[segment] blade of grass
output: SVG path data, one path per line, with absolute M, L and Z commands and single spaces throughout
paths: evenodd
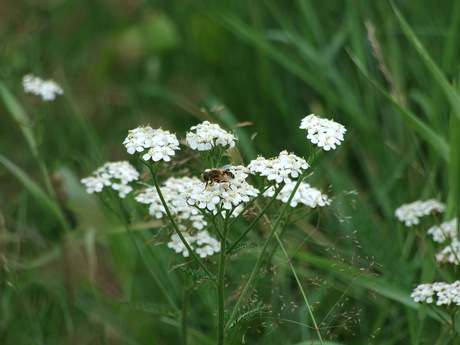
M 399 10 L 393 2 L 390 2 L 395 13 L 399 23 L 410 43 L 412 44 L 439 86 L 443 91 L 451 106 L 455 115 L 460 121 L 460 96 L 457 92 L 451 85 L 441 70 L 428 53 L 423 45 L 417 37 Z
M 36 200 L 39 205 L 50 215 L 57 220 L 62 224 L 65 224 L 65 219 L 60 209 L 46 194 L 26 173 L 12 162 L 2 155 L 0 155 L 0 161 L 24 186 L 32 195 Z
M 25 138 L 31 152 L 33 156 L 36 160 L 40 169 L 46 188 L 46 189 L 50 196 L 54 196 L 54 192 L 49 177 L 48 170 L 41 157 L 38 150 L 38 146 L 33 132 L 31 128 L 31 122 L 26 112 L 22 106 L 10 92 L 4 84 L 0 82 L 0 97 L 2 98 L 5 105 L 12 117 L 18 124 Z
M 403 117 L 413 130 L 418 134 L 437 151 L 440 156 L 447 162 L 449 159 L 449 147 L 444 139 L 430 128 L 428 125 L 400 103 L 394 99 L 394 97 L 372 78 L 369 73 L 360 61 L 349 51 L 350 57 L 361 72 L 383 95 L 398 109 Z

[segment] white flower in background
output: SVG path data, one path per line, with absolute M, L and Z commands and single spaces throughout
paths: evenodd
M 291 178 L 296 179 L 303 171 L 309 167 L 306 161 L 292 153 L 289 154 L 287 151 L 282 151 L 278 157 L 267 159 L 260 157 L 254 160 L 252 160 L 248 166 L 249 171 L 259 174 L 261 176 L 266 176 L 269 181 L 273 181 L 279 184 L 283 182 L 287 183 L 291 182 Z
M 342 125 L 331 120 L 326 119 L 318 117 L 313 114 L 311 114 L 302 119 L 301 122 L 300 129 L 305 129 L 307 133 L 307 139 L 311 141 L 315 145 L 322 148 L 326 151 L 332 150 L 336 149 L 336 145 L 340 145 L 344 139 L 344 135 L 347 129 Z
M 214 238 L 210 235 L 208 231 L 204 230 L 205 231 L 200 231 L 193 235 L 189 233 L 185 232 L 182 233 L 187 242 L 192 249 L 202 258 L 213 255 L 214 254 L 220 252 L 220 243 Z M 182 253 L 183 257 L 188 257 L 190 254 L 186 247 L 178 235 L 175 232 L 171 237 L 171 241 L 167 243 L 167 246 L 172 249 L 177 253 Z
M 137 171 L 132 165 L 125 161 L 121 161 L 119 162 L 110 162 L 106 163 L 91 174 L 91 176 L 84 178 L 80 181 L 87 187 L 87 193 L 91 194 L 101 192 L 104 187 L 110 187 L 118 192 L 119 196 L 123 198 L 132 191 L 132 187 L 127 184 L 138 179 L 140 174 Z
M 445 205 L 441 203 L 434 199 L 431 199 L 426 201 L 416 201 L 412 203 L 408 204 L 404 204 L 397 209 L 396 208 L 395 215 L 399 221 L 404 222 L 406 226 L 416 225 L 420 222 L 419 218 L 430 214 L 436 212 L 445 212 Z
M 235 177 L 227 182 L 220 183 L 216 182 L 208 185 L 202 182 L 197 182 L 192 185 L 188 186 L 185 196 L 187 203 L 200 209 L 207 210 L 215 213 L 222 209 L 230 211 L 234 209 L 241 204 L 249 202 L 252 197 L 256 197 L 259 192 L 256 188 L 248 184 L 245 180 L 248 175 L 245 168 L 241 166 L 230 166 L 228 170 L 232 172 Z M 232 216 L 236 215 L 234 212 Z
M 416 287 L 411 294 L 411 298 L 416 302 L 424 302 L 430 304 L 436 301 L 436 305 L 460 305 L 460 281 L 457 281 L 451 284 L 442 282 L 438 282 L 431 284 L 421 284 Z
M 301 182 L 290 203 L 290 207 L 295 207 L 301 204 L 309 207 L 314 208 L 318 206 L 323 207 L 330 204 L 331 202 L 327 195 L 323 194 L 317 189 L 312 187 L 307 183 Z M 287 203 L 292 192 L 296 184 L 296 181 L 287 182 L 278 195 L 276 199 L 280 200 L 284 203 Z M 264 196 L 269 197 L 273 197 L 275 190 L 272 185 L 264 194 Z
M 459 265 L 460 261 L 460 243 L 458 239 L 454 239 L 456 240 L 453 240 L 447 245 L 439 252 L 435 254 L 435 257 L 438 262 L 443 263 L 449 263 L 455 265 Z
M 170 178 L 160 187 L 164 198 L 172 215 L 175 217 L 176 221 L 186 229 L 190 226 L 195 229 L 202 230 L 207 224 L 203 215 L 194 207 L 190 206 L 186 201 L 185 197 L 186 193 L 190 186 L 198 184 L 202 185 L 201 181 L 196 178 L 184 177 L 180 178 Z M 136 196 L 135 200 L 141 203 L 149 205 L 149 214 L 160 220 L 166 213 L 166 211 L 162 204 L 159 196 L 155 187 L 148 187 Z
M 64 93 L 61 87 L 55 82 L 51 80 L 47 80 L 45 81 L 40 78 L 36 77 L 31 74 L 23 76 L 23 85 L 25 92 L 34 94 L 42 97 L 43 101 L 51 101 L 55 99 L 56 95 L 61 95 Z
M 180 150 L 179 143 L 175 134 L 171 134 L 169 131 L 165 131 L 161 129 L 154 129 L 149 126 L 139 127 L 129 131 L 127 138 L 123 142 L 123 144 L 126 148 L 129 154 L 139 153 L 144 161 L 148 161 L 151 160 L 155 162 L 163 160 L 167 162 L 171 159 L 170 157 L 175 155 L 175 150 Z
M 186 141 L 190 148 L 194 150 L 203 151 L 208 151 L 215 147 L 219 145 L 223 147 L 233 148 L 237 139 L 234 134 L 228 132 L 224 130 L 217 124 L 210 123 L 209 121 L 204 121 L 204 122 L 195 126 L 191 127 L 192 132 L 187 133 L 186 137 Z
M 427 233 L 432 235 L 433 241 L 441 243 L 449 239 L 455 240 L 455 239 L 459 240 L 458 227 L 458 222 L 456 217 L 450 221 L 445 222 L 439 225 L 432 226 L 427 232 Z

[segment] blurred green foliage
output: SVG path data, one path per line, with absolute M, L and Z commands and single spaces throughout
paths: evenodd
M 166 308 L 160 289 L 148 272 L 146 261 L 177 304 L 184 300 L 181 287 L 190 285 L 189 277 L 171 267 L 183 261 L 164 246 L 151 244 L 159 225 L 139 215 L 135 236 L 147 260 L 143 262 L 119 221 L 104 210 L 95 198 L 86 195 L 78 181 L 107 160 L 129 159 L 121 144 L 128 130 L 147 123 L 182 135 L 195 123 L 210 117 L 239 134 L 245 164 L 259 154 L 271 157 L 286 149 L 302 156 L 308 152 L 304 133 L 299 129 L 300 119 L 311 113 L 334 119 L 348 128 L 344 145 L 324 156 L 309 182 L 337 196 L 333 208 L 307 223 L 289 226 L 286 233 L 295 264 L 322 324 L 324 335 L 341 344 L 420 344 L 447 343 L 449 336 L 440 319 L 415 305 L 409 297 L 415 283 L 455 280 L 455 272 L 438 270 L 423 243 L 394 220 L 394 209 L 405 202 L 436 197 L 449 202 L 450 215 L 458 213 L 458 152 L 455 129 L 460 116 L 448 92 L 458 93 L 460 38 L 460 1 L 393 1 L 439 70 L 433 72 L 402 27 L 391 2 L 347 0 L 319 1 L 151 1 L 5 0 L 0 3 L 0 81 L 25 110 L 28 123 L 19 123 L 3 97 L 0 103 L 0 154 L 20 170 L 9 169 L 4 160 L 0 168 L 0 231 L 1 235 L 0 344 L 179 344 L 177 314 Z M 280 316 L 262 317 L 245 326 L 230 343 L 239 345 L 243 336 L 247 344 L 296 344 L 315 337 L 304 306 L 295 304 L 301 299 L 282 258 L 275 255 L 276 273 L 268 268 L 257 295 L 278 310 L 286 304 Z M 190 292 L 190 344 L 212 344 L 215 324 L 209 323 L 215 310 L 212 284 Z M 22 90 L 21 79 L 27 73 L 56 80 L 65 90 L 65 95 L 47 104 Z M 229 282 L 242 282 L 241 275 L 249 271 L 254 257 L 245 253 L 229 275 Z M 50 201 L 63 216 L 63 221 L 46 213 L 42 205 Z M 23 136 L 26 127 L 34 133 L 37 147 L 33 148 Z M 420 131 L 407 114 L 423 122 L 426 132 Z M 40 187 L 49 200 L 30 192 Z M 198 174 L 201 168 L 190 163 L 190 174 Z M 439 79 L 444 78 L 453 88 L 445 90 Z M 47 178 L 54 187 L 56 196 L 47 189 Z M 451 151 L 432 145 L 436 140 Z

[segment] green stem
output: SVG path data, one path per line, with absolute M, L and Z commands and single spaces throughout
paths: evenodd
M 206 267 L 200 258 L 190 246 L 183 235 L 173 217 L 165 200 L 161 191 L 157 177 L 156 171 L 151 164 L 144 163 L 149 167 L 153 179 L 154 185 L 159 196 L 162 204 L 166 211 L 169 220 L 175 231 L 191 255 L 196 261 L 198 264 L 209 277 L 212 277 L 213 275 L 210 270 Z
M 154 280 L 158 287 L 165 297 L 170 306 L 178 313 L 179 309 L 165 288 L 155 272 L 151 267 L 142 249 L 139 244 L 134 237 L 130 224 L 131 223 L 128 217 L 128 214 L 122 204 L 121 199 L 119 204 L 120 212 L 118 212 L 108 203 L 101 197 L 103 204 L 113 213 L 120 218 L 124 225 L 127 231 L 129 237 L 131 241 L 137 250 L 140 256 L 142 261 L 146 267 L 151 276 Z
M 279 236 L 275 233 L 275 237 L 277 241 L 279 246 L 282 250 L 287 260 L 287 262 L 290 268 L 298 286 L 308 310 L 310 316 L 314 325 L 314 328 L 317 334 L 320 344 L 323 345 L 323 341 L 315 318 L 311 307 L 297 274 L 293 266 L 292 265 L 291 260 L 282 243 Z
M 457 340 L 458 332 L 457 334 L 456 324 L 455 311 L 452 311 L 451 314 L 452 334 L 453 332 L 452 343 L 453 345 L 456 344 L 458 344 Z
M 182 336 L 182 345 L 187 345 L 188 341 L 188 309 L 189 307 L 190 295 L 194 288 L 195 282 L 189 286 L 185 289 L 184 290 L 183 303 L 181 320 Z M 186 276 L 187 281 L 188 280 L 188 276 Z
M 280 185 L 275 191 L 274 195 L 268 204 L 264 207 L 260 213 L 252 222 L 248 227 L 235 241 L 232 245 L 228 248 L 227 253 L 231 253 L 253 227 L 257 224 L 260 219 L 267 211 L 269 207 L 273 204 L 276 199 L 282 188 Z M 230 226 L 232 226 L 234 222 L 231 222 Z
M 307 172 L 306 171 L 301 175 L 300 175 L 287 203 L 284 206 L 279 215 L 264 244 L 251 273 L 249 278 L 240 295 L 232 311 L 227 323 L 227 327 L 233 322 L 235 318 L 239 308 L 243 300 L 246 296 L 254 280 L 261 265 L 264 255 L 268 248 L 268 246 L 277 230 L 283 218 L 285 213 L 288 208 L 290 203 L 302 180 L 306 176 Z
M 224 235 L 221 239 L 221 247 L 219 259 L 218 277 L 217 284 L 217 291 L 218 313 L 217 340 L 218 345 L 224 345 L 225 325 L 225 273 L 226 255 L 226 251 L 225 249 L 226 245 L 227 229 L 223 230 Z

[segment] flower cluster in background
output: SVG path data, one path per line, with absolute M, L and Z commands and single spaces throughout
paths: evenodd
M 210 235 L 208 231 L 204 230 L 199 232 L 194 235 L 189 233 L 183 233 L 185 239 L 192 249 L 202 258 L 213 255 L 219 252 L 221 247 L 219 242 L 214 238 Z M 188 257 L 190 254 L 186 247 L 177 234 L 173 234 L 171 237 L 171 241 L 167 243 L 167 246 L 172 249 L 177 253 L 182 253 L 183 257 Z
M 144 161 L 152 160 L 152 161 L 157 162 L 162 160 L 168 162 L 170 161 L 170 157 L 175 155 L 175 150 L 180 150 L 179 143 L 175 134 L 171 134 L 169 131 L 165 131 L 161 129 L 153 129 L 149 126 L 139 127 L 129 131 L 127 138 L 123 142 L 123 144 L 126 148 L 129 154 L 139 153 Z
M 301 120 L 300 129 L 305 129 L 307 133 L 307 139 L 311 141 L 315 145 L 327 151 L 331 150 L 335 150 L 337 145 L 340 145 L 344 139 L 344 135 L 346 131 L 344 126 L 331 120 L 321 118 L 313 114 L 310 114 Z
M 460 261 L 460 245 L 458 229 L 458 221 L 456 218 L 432 227 L 428 229 L 427 234 L 431 235 L 434 242 L 444 245 L 435 255 L 436 262 L 459 265 Z M 452 305 L 450 304 L 460 305 L 460 280 L 450 284 L 443 282 L 439 282 L 432 284 L 422 284 L 417 286 L 414 290 L 411 295 L 415 302 L 424 302 L 429 304 L 435 301 L 437 305 Z M 420 223 L 420 218 L 436 212 L 444 212 L 446 207 L 445 204 L 441 203 L 434 199 L 424 201 L 417 201 L 409 204 L 405 204 L 396 209 L 395 214 L 399 221 L 404 222 L 406 226 L 416 225 Z
M 23 85 L 25 92 L 34 94 L 42 97 L 43 101 L 51 101 L 55 99 L 56 95 L 61 95 L 64 93 L 61 87 L 57 83 L 52 80 L 47 80 L 45 81 L 38 77 L 28 74 L 23 77 Z
M 306 161 L 292 153 L 289 154 L 287 151 L 282 151 L 278 157 L 267 159 L 261 156 L 254 160 L 252 160 L 248 166 L 249 171 L 259 174 L 261 176 L 266 176 L 268 180 L 277 183 L 287 183 L 291 182 L 291 179 L 296 179 L 305 170 L 309 167 Z
M 301 204 L 302 204 L 311 208 L 319 207 L 323 207 L 327 205 L 330 205 L 331 201 L 327 195 L 323 194 L 317 189 L 312 187 L 307 183 L 301 182 L 292 199 L 289 205 L 294 208 Z M 284 203 L 287 203 L 291 195 L 296 184 L 296 181 L 287 182 L 276 198 Z M 264 196 L 269 197 L 273 197 L 275 190 L 272 185 L 264 194 Z
M 435 256 L 437 261 L 443 263 L 448 263 L 456 265 L 459 265 L 460 261 L 460 240 L 458 230 L 459 225 L 456 217 L 454 219 L 432 227 L 426 232 L 433 236 L 433 241 L 445 245 L 440 250 Z
M 110 162 L 106 163 L 95 171 L 88 177 L 82 179 L 81 182 L 85 185 L 87 193 L 91 194 L 101 192 L 105 187 L 109 187 L 117 191 L 120 197 L 123 198 L 132 191 L 132 187 L 127 184 L 139 178 L 139 174 L 133 166 L 126 161 L 121 161 L 119 162 Z
M 408 204 L 404 204 L 395 210 L 395 215 L 399 221 L 404 222 L 406 226 L 410 226 L 420 224 L 420 217 L 426 216 L 435 212 L 445 212 L 445 204 L 441 203 L 434 199 L 431 199 L 426 201 L 416 201 L 412 203 Z
M 217 146 L 233 148 L 237 139 L 234 134 L 228 132 L 224 130 L 217 124 L 210 123 L 209 121 L 204 121 L 204 122 L 195 126 L 191 127 L 191 132 L 187 133 L 186 137 L 186 141 L 190 148 L 194 150 L 203 151 L 208 151 Z
M 455 281 L 455 283 L 449 284 L 442 282 L 438 282 L 431 284 L 421 284 L 416 287 L 413 291 L 411 295 L 415 302 L 424 302 L 430 304 L 436 301 L 436 305 L 455 305 L 460 306 L 460 281 Z

